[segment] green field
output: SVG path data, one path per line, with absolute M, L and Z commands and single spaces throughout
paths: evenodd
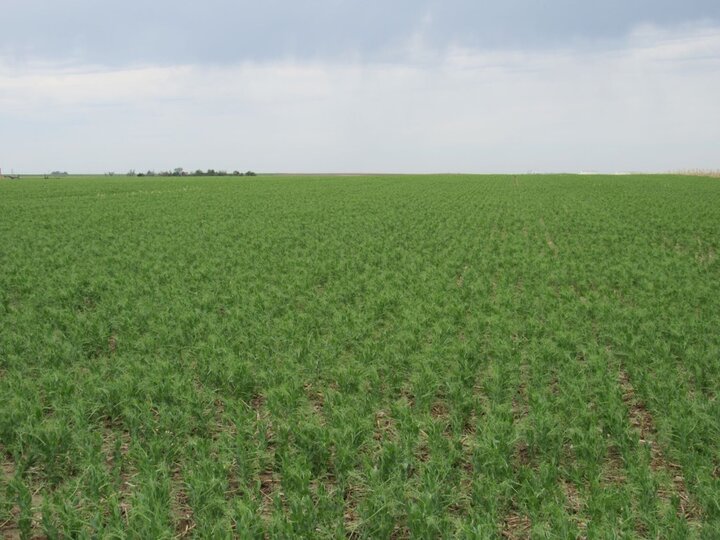
M 720 538 L 720 180 L 677 176 L 532 176 L 257 177 L 253 178 L 90 178 L 0 180 L 0 534 L 10 538 L 263 538 L 578 538 Z

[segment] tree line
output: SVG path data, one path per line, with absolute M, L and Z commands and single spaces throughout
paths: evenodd
M 165 170 L 157 172 L 150 170 L 143 172 L 137 172 L 133 170 L 128 171 L 127 176 L 147 177 L 162 176 L 245 176 L 255 176 L 258 174 L 250 170 L 244 172 L 237 170 L 230 172 L 223 170 L 208 169 L 205 171 L 198 169 L 194 171 L 185 171 L 183 168 L 179 167 L 172 170 Z M 110 171 L 109 176 L 113 176 L 116 174 Z

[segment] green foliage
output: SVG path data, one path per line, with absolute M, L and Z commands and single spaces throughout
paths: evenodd
M 250 170 L 241 177 L 106 177 L 0 183 L 0 536 L 148 538 L 386 537 L 591 537 L 714 538 L 720 536 L 720 189 L 717 179 L 674 176 L 522 176 L 254 177 Z

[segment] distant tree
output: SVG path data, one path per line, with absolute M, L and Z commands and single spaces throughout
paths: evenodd
M 137 174 L 137 177 L 144 177 L 145 175 L 145 174 L 141 172 Z
M 214 176 L 216 175 L 216 171 L 213 169 L 208 169 L 206 175 L 210 176 Z
M 239 172 L 241 171 L 235 170 L 234 170 L 232 174 L 235 176 L 243 176 L 243 173 Z
M 173 171 L 173 176 L 181 176 L 183 173 L 183 168 L 181 167 L 176 167 Z
M 252 171 L 248 171 L 244 174 L 247 176 L 256 176 L 258 175 L 254 172 Z
M 130 169 L 127 174 L 127 176 L 135 176 L 136 174 L 134 169 Z
M 203 176 L 204 174 L 203 170 L 197 169 L 194 173 L 195 176 Z
M 149 170 L 146 172 L 146 176 L 154 176 L 157 174 L 154 171 L 150 170 Z

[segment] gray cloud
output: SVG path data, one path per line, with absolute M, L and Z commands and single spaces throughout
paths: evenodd
M 225 167 L 281 171 L 412 171 L 641 170 L 717 168 L 720 119 L 720 3 L 715 0 L 608 0 L 594 3 L 565 0 L 509 0 L 489 2 L 474 0 L 397 0 L 227 1 L 154 0 L 150 2 L 83 0 L 2 0 L 0 47 L 0 167 L 25 172 L 65 169 L 82 173 L 109 170 Z
M 26 172 L 64 169 L 79 172 L 218 167 L 279 171 L 496 172 L 606 170 L 664 170 L 718 167 L 717 143 L 720 139 L 720 103 L 715 96 L 720 85 L 720 29 L 703 25 L 671 30 L 648 26 L 626 35 L 623 47 L 602 50 L 488 51 L 462 47 L 450 48 L 431 62 L 335 62 L 286 60 L 223 65 L 150 66 L 141 68 L 43 67 L 0 67 L 0 148 L 3 168 Z
M 576 0 L 501 0 L 481 2 L 477 0 L 310 0 L 304 1 L 272 0 L 257 1 L 239 0 L 167 0 L 110 2 L 94 0 L 3 0 L 0 55 L 12 62 L 45 61 L 115 66 L 132 65 L 219 64 L 284 59 L 309 60 L 403 60 L 403 45 L 414 39 L 422 40 L 424 46 L 441 50 L 451 46 L 510 49 L 563 47 L 617 39 L 639 24 L 678 25 L 702 20 L 709 24 L 720 21 L 720 3 L 716 0 L 606 0 L 602 2 L 580 2 Z

